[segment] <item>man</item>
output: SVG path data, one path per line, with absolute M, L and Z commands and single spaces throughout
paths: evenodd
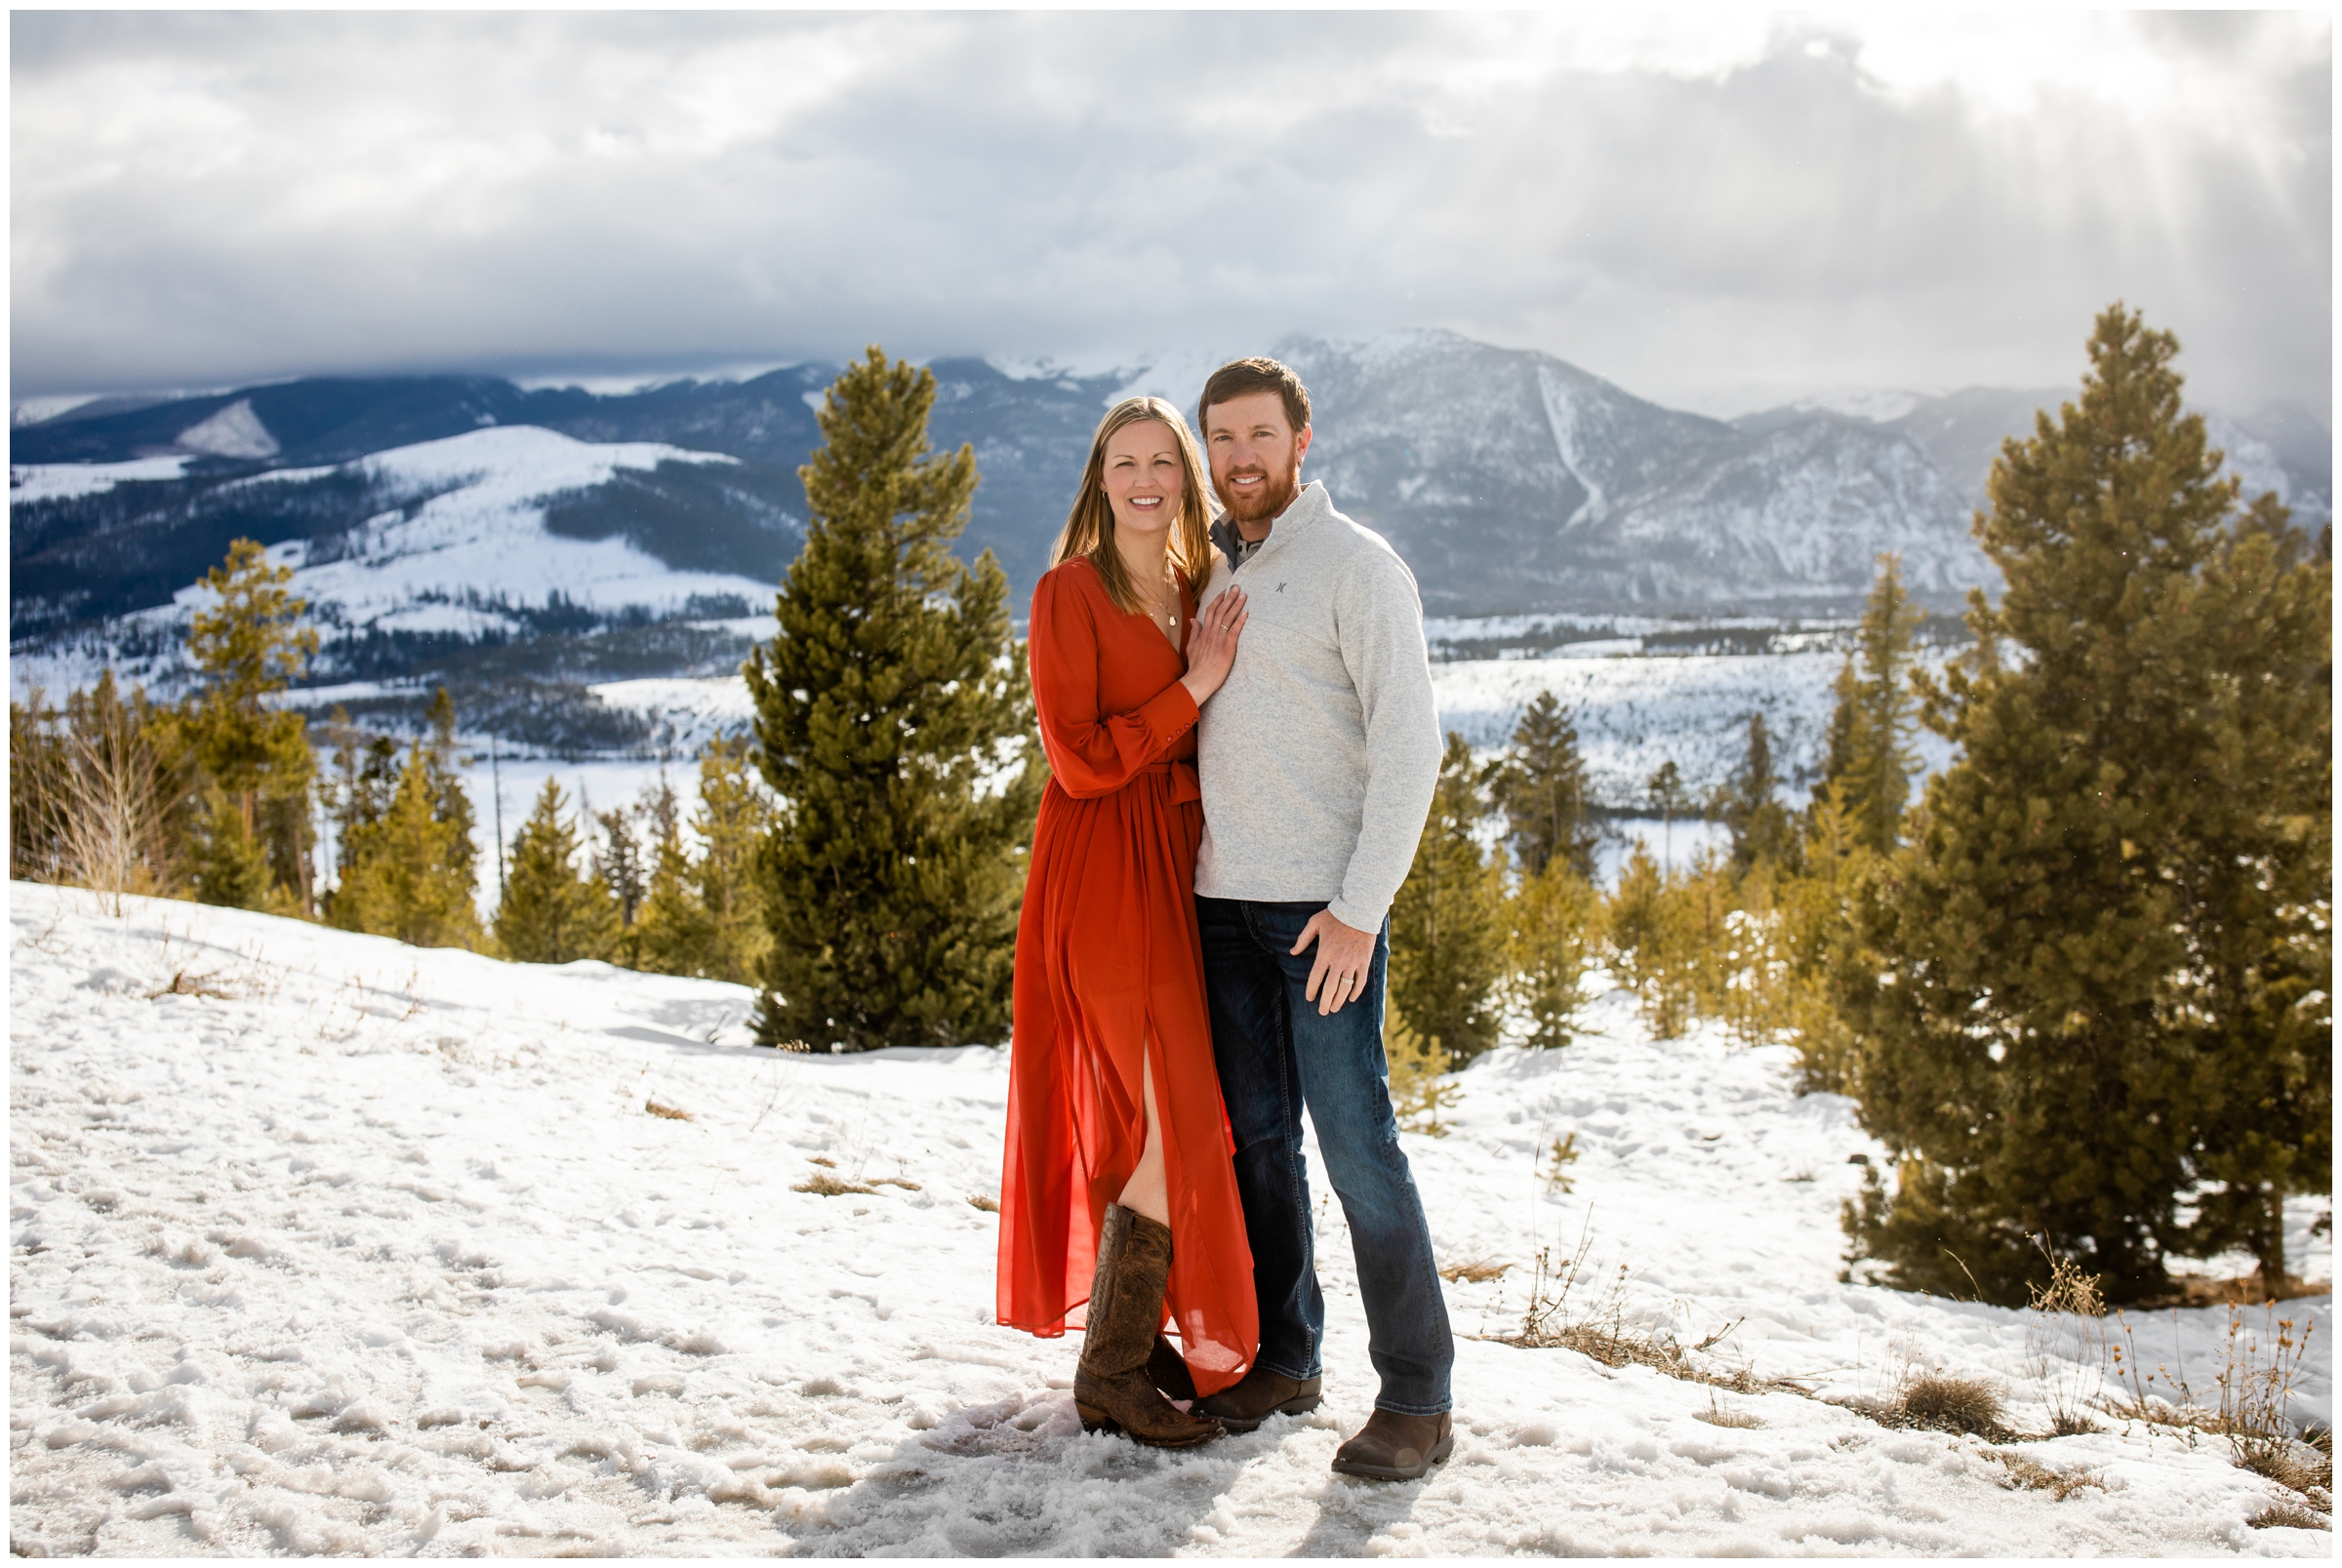
M 1215 569 L 1204 602 L 1241 581 L 1251 615 L 1230 677 L 1202 710 L 1198 744 L 1205 823 L 1196 874 L 1197 905 L 1217 1065 L 1237 1148 L 1234 1165 L 1253 1256 L 1262 1341 L 1252 1371 L 1199 1407 L 1235 1431 L 1319 1404 L 1324 1307 L 1313 1265 L 1313 1230 L 1300 1125 L 1305 1104 L 1353 1235 L 1379 1392 L 1371 1420 L 1336 1453 L 1335 1471 L 1386 1479 L 1416 1479 L 1452 1449 L 1449 1382 L 1454 1347 L 1421 1201 L 1397 1138 L 1382 1043 L 1389 906 L 1408 871 L 1430 807 L 1441 753 L 1416 583 L 1385 541 L 1335 510 L 1321 483 L 1300 484 L 1299 469 L 1312 437 L 1309 397 L 1298 376 L 1274 359 L 1245 359 L 1223 367 L 1207 381 L 1198 408 L 1213 485 L 1227 510 L 1213 534 L 1229 564 Z

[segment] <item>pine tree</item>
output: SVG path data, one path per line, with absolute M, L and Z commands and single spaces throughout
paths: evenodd
M 477 885 L 476 814 L 464 786 L 456 741 L 456 716 L 450 693 L 442 686 L 425 711 L 425 732 L 403 764 L 391 737 L 361 731 L 338 705 L 324 728 L 332 748 L 332 768 L 318 788 L 326 813 L 335 825 L 338 887 L 323 899 L 327 921 L 343 929 L 388 935 L 407 928 L 371 905 L 363 911 L 349 901 L 352 888 L 379 889 L 386 876 L 403 888 L 423 876 L 430 889 L 460 885 L 468 901 Z M 434 826 L 427 838 L 441 859 L 434 867 L 377 868 L 370 862 L 395 840 L 398 854 L 410 854 L 423 839 L 411 822 L 400 835 L 388 835 L 384 828 L 414 766 L 420 766 L 427 818 Z M 450 927 L 454 935 L 418 944 L 429 945 L 475 945 L 478 938 L 476 913 L 468 926 Z
M 505 956 L 513 961 L 559 964 L 586 958 L 607 959 L 615 950 L 620 933 L 616 902 L 602 879 L 578 870 L 579 835 L 566 817 L 567 801 L 555 779 L 548 778 L 528 820 L 514 836 L 505 898 L 495 918 L 495 934 Z
M 302 623 L 306 602 L 290 591 L 291 568 L 270 566 L 260 543 L 242 538 L 232 543 L 226 562 L 203 580 L 216 602 L 193 616 L 187 651 L 203 677 L 184 713 L 193 755 L 207 780 L 233 803 L 239 823 L 231 831 L 216 807 L 205 814 L 197 878 L 198 895 L 204 902 L 250 901 L 242 906 L 260 907 L 276 888 L 291 905 L 304 911 L 312 907 L 309 788 L 316 769 L 301 714 L 269 708 L 264 699 L 300 674 L 319 644 L 316 630 Z M 249 857 L 257 844 L 268 871 L 257 884 L 249 874 Z
M 204 809 L 199 819 L 192 881 L 198 901 L 220 906 L 258 909 L 267 908 L 276 887 L 266 845 L 255 831 L 244 811 L 250 797 L 235 795 L 214 783 L 203 791 Z
M 1882 854 L 1896 845 L 1917 759 L 1909 744 L 1918 725 L 1918 700 L 1912 684 L 1915 640 L 1923 616 L 1911 602 L 1901 581 L 1899 556 L 1882 554 L 1858 632 L 1835 684 L 1837 701 L 1826 736 L 1824 774 L 1814 799 L 1834 791 L 1845 801 L 1862 845 Z
M 741 739 L 720 737 L 707 743 L 700 754 L 699 804 L 690 826 L 701 847 L 696 857 L 686 848 L 673 790 L 663 780 L 638 808 L 651 828 L 648 887 L 636 932 L 642 966 L 650 970 L 751 984 L 770 943 L 755 874 L 757 852 L 772 829 L 777 813 L 772 797 L 755 774 L 748 744 Z
M 1743 763 L 1717 799 L 1716 814 L 1731 834 L 1732 859 L 1735 868 L 1744 872 L 1762 861 L 1778 865 L 1794 865 L 1797 842 L 1788 811 L 1776 797 L 1780 783 L 1774 767 L 1769 734 L 1761 711 L 1750 715 L 1748 744 Z
M 1401 1130 L 1438 1137 L 1450 1130 L 1438 1120 L 1439 1112 L 1451 1106 L 1460 1089 L 1446 1078 L 1456 1060 L 1437 1037 L 1425 1037 L 1409 1025 L 1402 1012 L 1393 1004 L 1385 1010 L 1384 1032 L 1388 1092 Z
M 935 378 L 873 347 L 831 385 L 817 416 L 826 441 L 802 469 L 810 514 L 803 550 L 787 572 L 776 607 L 780 634 L 747 661 L 761 773 L 786 805 L 757 868 L 771 941 L 755 1029 L 763 1043 L 845 1049 L 1000 1040 L 1006 1034 L 1016 919 L 1040 776 L 1032 767 L 1030 697 L 1006 612 L 1006 580 L 989 552 L 965 566 L 948 548 L 964 527 L 977 479 L 972 450 L 931 457 L 926 436 Z
M 2181 1246 L 2192 1257 L 2241 1248 L 2255 1256 L 2264 1284 L 2275 1290 L 2288 1279 L 2282 1202 L 2286 1193 L 2331 1191 L 2332 1103 L 2330 558 L 2309 562 L 2307 545 L 2273 496 L 2264 494 L 2233 535 L 2219 539 L 2201 573 L 2194 619 L 2234 694 L 2200 744 L 2213 766 L 2209 798 L 2187 797 L 2191 817 L 2170 837 L 2170 859 L 2190 899 L 2183 916 L 2188 961 L 2165 985 L 2197 1064 L 2188 1165 L 2201 1184 Z
M 2163 1253 L 2225 1243 L 2254 1246 L 2273 1284 L 2283 1268 L 2279 1204 L 2285 1189 L 2324 1190 L 2330 1180 L 2330 567 L 2308 560 L 2271 498 L 2238 519 L 2239 483 L 2222 477 L 2200 418 L 2182 413 L 2175 342 L 2118 305 L 2098 318 L 2080 399 L 2001 449 L 1978 537 L 2007 583 L 1998 609 L 1972 595 L 1973 666 L 1929 689 L 1927 721 L 1958 748 L 1958 760 L 1929 785 L 1913 837 L 1859 905 L 1861 938 L 1878 956 L 1844 979 L 1844 1012 L 1860 1033 L 1863 1123 L 1904 1156 L 1893 1192 L 1877 1183 L 1847 1216 L 1856 1242 L 1905 1287 L 1970 1290 L 2015 1305 L 2043 1270 L 2035 1242 L 2099 1275 L 2109 1301 L 2134 1301 L 2165 1289 Z M 2200 1198 L 2196 1223 L 2182 1223 L 2182 1194 Z
M 650 829 L 650 867 L 644 899 L 634 933 L 636 964 L 648 972 L 741 981 L 741 975 L 710 975 L 708 966 L 715 944 L 713 925 L 699 896 L 694 865 L 683 836 L 679 806 L 672 787 L 664 777 L 647 794 L 642 807 Z
M 699 804 L 692 825 L 704 849 L 693 866 L 698 900 L 707 918 L 709 934 L 704 972 L 711 978 L 751 984 L 772 943 L 756 874 L 756 857 L 774 829 L 778 813 L 771 794 L 755 775 L 749 748 L 744 739 L 718 738 L 704 747 L 700 760 Z
M 1594 946 L 1600 923 L 1600 895 L 1590 881 L 1578 873 L 1568 859 L 1555 855 L 1535 874 L 1524 872 L 1511 905 L 1511 971 L 1514 999 L 1530 1024 L 1526 1045 L 1543 1048 L 1564 1047 L 1576 1035 L 1576 1016 L 1589 999 L 1583 979 L 1594 958 Z
M 1410 871 L 1392 907 L 1388 993 L 1406 1018 L 1458 1061 L 1467 1063 L 1497 1043 L 1499 1022 L 1494 993 L 1505 968 L 1506 921 L 1502 853 L 1492 859 L 1481 852 L 1474 834 L 1489 813 L 1481 776 L 1462 736 L 1450 732 L 1428 820 Z
M 427 739 L 424 744 L 424 762 L 431 803 L 431 819 L 449 829 L 443 838 L 447 871 L 461 878 L 467 889 L 476 885 L 478 854 L 475 832 L 478 821 L 463 782 L 464 759 L 457 753 L 455 706 L 445 686 L 438 689 L 426 713 Z
M 1536 876 L 1557 855 L 1581 877 L 1590 881 L 1596 875 L 1595 852 L 1599 837 L 1592 817 L 1574 717 L 1550 691 L 1542 693 L 1524 710 L 1513 734 L 1512 744 L 1491 782 L 1492 799 L 1506 815 L 1509 840 L 1524 876 Z
M 1647 840 L 1637 838 L 1605 905 L 1603 922 L 1613 967 L 1635 992 L 1656 1038 L 1671 1039 L 1682 1035 L 1693 1021 L 1696 998 L 1681 949 L 1680 914 L 1672 880 L 1648 852 Z
M 385 735 L 370 734 L 352 725 L 344 708 L 337 705 L 324 730 L 333 746 L 332 771 L 319 788 L 327 813 L 335 824 L 338 839 L 345 840 L 348 834 L 380 821 L 387 810 L 401 772 L 395 743 Z M 341 856 L 347 857 L 345 842 Z
M 343 875 L 331 905 L 333 923 L 344 929 L 388 936 L 418 946 L 479 946 L 480 931 L 474 901 L 474 862 L 458 854 L 464 824 L 447 806 L 432 776 L 430 747 L 420 741 L 411 750 L 386 812 L 363 830 L 365 853 Z
M 601 877 L 617 903 L 621 931 L 620 949 L 627 966 L 633 968 L 637 945 L 636 921 L 646 896 L 648 876 L 641 846 L 634 829 L 632 811 L 620 805 L 594 815 L 594 824 L 598 830 L 588 858 L 594 875 Z
M 1678 765 L 1672 759 L 1667 759 L 1651 776 L 1647 783 L 1651 803 L 1663 816 L 1663 857 L 1668 867 L 1672 868 L 1672 824 L 1674 816 L 1679 814 L 1688 802 Z
M 1879 858 L 1861 843 L 1841 794 L 1833 789 L 1812 803 L 1800 848 L 1798 873 L 1782 881 L 1778 896 L 1783 959 L 1787 963 L 1785 1020 L 1797 1053 L 1799 1093 L 1858 1094 L 1859 1046 L 1837 1004 L 1848 980 L 1876 970 L 1875 960 L 1860 949 L 1855 916 L 1865 890 L 1877 872 Z

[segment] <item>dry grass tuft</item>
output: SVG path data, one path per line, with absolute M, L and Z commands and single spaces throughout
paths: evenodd
M 1627 1318 L 1624 1291 L 1628 1271 L 1623 1265 L 1609 1280 L 1605 1293 L 1590 1308 L 1572 1308 L 1571 1291 L 1585 1276 L 1585 1265 L 1592 1246 L 1590 1218 L 1577 1252 L 1555 1268 L 1548 1249 L 1538 1252 L 1529 1302 L 1516 1334 L 1486 1337 L 1522 1348 L 1569 1348 L 1610 1367 L 1642 1365 L 1677 1379 L 1749 1394 L 1766 1387 L 1745 1367 L 1725 1373 L 1697 1363 L 1691 1355 L 1708 1350 L 1731 1331 L 1728 1327 L 1711 1335 L 1687 1351 L 1671 1331 Z
M 2114 1348 L 2106 1320 L 2107 1307 L 2100 1292 L 2098 1276 L 2084 1272 L 2069 1258 L 2053 1256 L 2037 1240 L 2051 1268 L 2048 1285 L 2032 1289 L 2027 1332 L 2027 1364 L 2050 1413 L 2052 1432 L 2059 1436 L 2079 1435 L 2099 1429 L 2087 1408 L 2104 1390 Z
M 1905 1426 L 1994 1437 L 2005 1435 L 2003 1400 L 1998 1390 L 1986 1380 L 1940 1373 L 1919 1374 L 1905 1386 L 1891 1412 Z
M 973 1207 L 984 1212 L 996 1214 L 1000 1211 L 997 1201 L 984 1194 L 970 1194 L 966 1201 Z
M 842 1181 L 827 1172 L 816 1172 L 805 1181 L 791 1187 L 795 1191 L 827 1196 L 853 1194 L 871 1195 L 876 1189 L 867 1185 Z
M 217 972 L 193 973 L 183 968 L 177 970 L 168 985 L 147 993 L 148 1000 L 167 995 L 182 995 L 214 999 L 234 999 L 237 993 L 230 989 Z
M 2271 1505 L 2246 1521 L 2252 1528 L 2261 1529 L 2281 1527 L 2326 1531 L 2331 1531 L 2330 1518 L 2306 1507 L 2288 1502 L 2280 1502 Z
M 2231 1307 L 2226 1337 L 2226 1365 L 2215 1380 L 2221 1391 L 2219 1419 L 2238 1466 L 2308 1495 L 2323 1496 L 2330 1512 L 2331 1454 L 2311 1447 L 2296 1440 L 2290 1427 L 2290 1410 L 2294 1389 L 2303 1379 L 2307 1351 L 2315 1324 L 2310 1319 L 2277 1318 L 2274 1305 L 2266 1309 L 2262 1326 L 2254 1329 L 2242 1308 Z
M 1452 1282 L 1481 1283 L 1501 1279 L 1513 1265 L 1496 1263 L 1488 1258 L 1448 1265 L 1438 1270 L 1440 1276 Z
M 874 1185 L 893 1186 L 903 1189 L 914 1191 L 921 1190 L 921 1185 L 913 1181 L 901 1177 L 879 1177 L 871 1179 Z
M 1693 1412 L 1694 1418 L 1719 1427 L 1742 1429 L 1759 1428 L 1765 1426 L 1763 1420 L 1752 1412 L 1720 1406 L 1712 1391 L 1708 1410 Z
M 810 1156 L 808 1162 L 822 1167 L 835 1169 L 835 1162 L 828 1157 L 816 1155 L 818 1156 Z
M 2002 1464 L 2007 1471 L 2006 1485 L 2021 1489 L 2049 1491 L 2055 1501 L 2063 1501 L 2074 1493 L 2086 1488 L 2104 1488 L 2104 1476 L 2097 1470 L 2078 1470 L 2063 1474 L 2026 1456 L 1989 1449 L 1987 1455 Z
M 2332 1481 L 2332 1457 L 2307 1445 L 2271 1442 L 2253 1445 L 2238 1455 L 2237 1465 L 2309 1498 L 2314 1508 L 2321 1505 L 2329 1509 Z
M 691 1121 L 695 1119 L 691 1113 L 683 1109 L 666 1105 L 654 1100 L 646 1100 L 645 1111 L 656 1117 L 684 1121 Z

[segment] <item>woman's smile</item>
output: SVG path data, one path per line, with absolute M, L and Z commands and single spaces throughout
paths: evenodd
M 1107 439 L 1102 475 L 1103 487 L 1116 523 L 1153 535 L 1178 516 L 1185 490 L 1185 469 L 1178 441 L 1166 424 L 1150 419 L 1125 425 Z

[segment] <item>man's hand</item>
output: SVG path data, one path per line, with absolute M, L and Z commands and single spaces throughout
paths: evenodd
M 1350 927 L 1323 909 L 1311 918 L 1290 953 L 1298 956 L 1315 943 L 1318 950 L 1304 996 L 1317 1003 L 1320 1017 L 1338 1012 L 1345 1002 L 1355 1000 L 1364 990 L 1375 948 L 1376 934 Z

